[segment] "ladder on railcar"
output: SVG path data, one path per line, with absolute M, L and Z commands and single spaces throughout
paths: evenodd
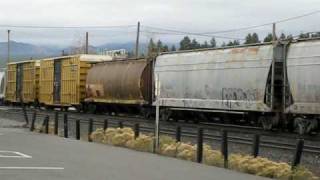
M 267 86 L 266 102 L 271 108 L 273 110 L 277 112 L 282 112 L 284 109 L 285 97 L 287 93 L 285 93 L 287 88 L 286 69 L 286 61 L 285 63 L 286 55 L 286 45 L 281 43 L 276 43 L 274 46 L 273 54 L 273 58 L 271 67 L 268 79 Z

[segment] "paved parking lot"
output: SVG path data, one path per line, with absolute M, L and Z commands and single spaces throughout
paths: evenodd
M 58 179 L 75 180 L 100 180 L 104 179 L 111 180 L 161 180 L 165 179 L 184 180 L 205 179 L 216 180 L 227 179 L 246 180 L 261 180 L 266 178 L 264 178 L 240 173 L 228 170 L 213 167 L 148 153 L 139 152 L 123 148 L 62 138 L 56 136 L 32 133 L 26 129 L 16 128 L 0 128 L 0 172 L 1 180 L 54 180 Z

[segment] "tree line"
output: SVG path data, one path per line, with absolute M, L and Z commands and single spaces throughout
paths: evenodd
M 214 48 L 218 47 L 216 41 L 214 37 L 209 40 L 211 41 L 205 41 L 202 43 L 198 42 L 195 38 L 191 40 L 189 36 L 185 36 L 179 43 L 179 49 L 177 49 L 174 44 L 170 47 L 162 42 L 163 41 L 159 40 L 155 43 L 153 39 L 150 39 L 148 46 L 148 56 L 154 56 L 162 52 L 167 52 L 179 50 L 189 50 L 205 48 Z M 247 34 L 244 40 L 243 44 L 254 44 L 264 42 L 270 42 L 274 39 L 272 33 L 268 33 L 266 37 L 265 37 L 261 41 L 257 33 L 250 33 L 248 34 Z M 239 40 L 231 40 L 227 42 L 222 41 L 221 47 L 234 46 L 240 45 L 241 44 Z M 318 33 L 302 33 L 297 37 L 300 38 L 311 38 L 320 37 L 320 32 L 316 32 Z M 290 35 L 285 35 L 284 33 L 280 33 L 282 34 L 276 39 L 286 40 L 284 39 L 292 40 L 294 36 Z

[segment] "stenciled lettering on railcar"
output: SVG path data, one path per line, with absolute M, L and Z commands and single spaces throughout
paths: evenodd
M 246 89 L 246 90 L 239 88 L 222 88 L 222 102 L 224 105 L 225 106 L 231 109 L 233 105 L 237 107 L 242 106 L 246 108 L 250 108 L 253 105 L 257 98 L 257 89 Z

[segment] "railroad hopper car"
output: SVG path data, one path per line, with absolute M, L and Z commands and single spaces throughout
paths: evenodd
M 5 89 L 5 101 L 9 103 L 37 104 L 38 100 L 38 88 L 39 66 L 39 60 L 29 60 L 31 61 L 26 61 L 9 63 L 7 66 L 6 91 Z
M 79 110 L 83 109 L 83 101 L 86 95 L 85 90 L 86 79 L 87 73 L 91 66 L 95 63 L 103 61 L 107 61 L 113 59 L 109 56 L 91 55 L 77 55 L 73 56 L 67 56 L 52 58 L 41 60 L 40 65 L 40 74 L 39 85 L 40 89 L 39 94 L 39 103 L 47 108 L 61 107 L 66 110 L 72 106 Z
M 99 111 L 120 112 L 118 111 L 135 112 L 140 111 L 148 114 L 151 103 L 152 88 L 151 69 L 151 62 L 145 59 L 140 59 L 136 60 L 115 60 L 94 65 L 88 72 L 86 89 L 87 93 L 86 103 L 90 106 L 89 110 L 93 111 L 99 109 Z
M 289 115 L 289 118 L 294 119 L 294 125 L 298 127 L 300 132 L 308 132 L 315 128 L 319 128 L 320 124 L 319 118 L 320 112 L 320 78 L 318 78 L 320 74 L 320 40 L 314 39 L 316 40 L 309 40 L 292 43 L 289 46 L 286 60 L 286 64 L 288 81 L 288 91 L 291 92 L 285 99 L 285 113 Z
M 230 48 L 224 48 L 190 51 L 171 53 L 165 53 L 157 57 L 154 66 L 155 92 L 154 105 L 159 104 L 161 108 L 161 117 L 166 120 L 175 114 L 188 113 L 192 115 L 196 114 L 203 118 L 222 121 L 239 120 L 250 123 L 261 123 L 265 129 L 271 129 L 274 127 L 283 127 L 298 128 L 300 133 L 309 132 L 313 130 L 318 130 L 320 108 L 320 79 L 318 78 L 320 70 L 320 46 L 320 40 L 307 40 L 309 41 L 283 42 L 276 42 L 272 44 L 263 44 L 248 46 L 242 46 Z

